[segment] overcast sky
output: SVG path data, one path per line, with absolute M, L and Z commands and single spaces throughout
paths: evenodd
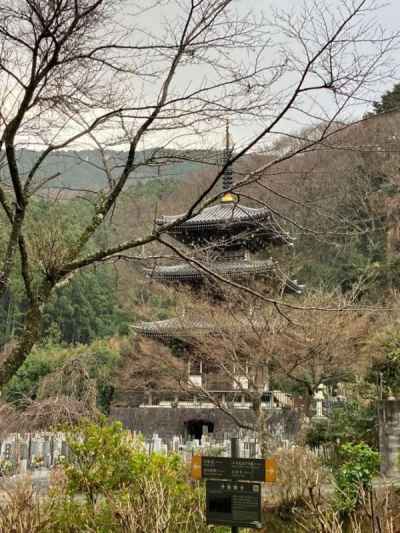
M 176 4 L 171 0 L 125 0 L 118 17 L 126 28 L 133 29 L 144 26 L 154 37 L 158 43 L 163 39 L 163 26 L 168 20 L 172 27 L 179 10 L 175 4 L 181 5 L 185 12 L 190 4 L 190 0 L 175 0 Z M 262 15 L 272 22 L 274 9 L 282 10 L 292 13 L 304 4 L 308 6 L 314 3 L 319 7 L 326 5 L 332 10 L 342 7 L 344 2 L 358 4 L 362 0 L 233 0 L 232 8 L 242 14 L 252 11 L 256 17 Z M 358 119 L 371 107 L 371 103 L 398 81 L 398 72 L 390 78 L 387 76 L 363 93 L 362 97 L 340 119 Z M 233 122 L 232 128 L 234 140 L 237 147 L 241 147 L 260 133 L 265 128 L 267 119 L 259 116 L 250 116 L 239 124 L 239 119 Z M 223 145 L 224 128 L 222 120 L 216 129 L 213 123 L 203 137 L 195 131 L 192 137 L 185 132 L 173 146 L 190 147 L 190 143 L 197 147 Z M 376 0 L 376 4 L 380 4 L 384 6 L 372 15 L 377 24 L 392 32 L 399 32 L 400 10 L 400 0 Z M 294 112 L 280 124 L 277 130 L 291 133 L 313 124 L 309 116 L 315 110 L 306 103 L 298 115 Z M 298 83 L 299 75 L 291 72 L 278 80 L 275 84 L 271 84 L 271 94 L 278 94 L 278 103 L 271 113 L 279 112 L 293 85 Z M 178 91 L 182 91 L 182 87 L 190 87 L 191 91 L 202 83 L 203 72 L 200 67 L 185 66 L 179 70 L 176 85 Z M 152 103 L 159 93 L 160 83 L 155 82 L 154 78 L 146 78 L 141 87 L 132 86 L 132 90 L 127 93 L 133 99 L 128 101 L 133 107 L 135 98 L 142 98 L 143 102 L 148 101 Z M 319 123 L 326 110 L 332 114 L 336 107 L 335 97 L 332 91 L 324 89 L 318 92 L 314 124 Z M 164 140 L 157 131 L 144 138 L 142 148 L 164 144 Z M 277 56 L 278 46 L 274 49 L 270 47 L 263 52 L 262 65 L 269 66 Z M 400 51 L 396 50 L 392 55 L 392 63 L 400 68 Z M 279 45 L 285 46 L 285 38 L 276 32 Z M 154 7 L 138 16 L 138 12 L 146 6 Z M 262 90 L 268 96 L 268 83 L 266 82 Z M 273 142 L 277 137 L 266 138 L 267 145 Z M 212 67 L 208 84 L 214 82 Z M 364 44 L 360 44 L 360 54 L 365 51 Z M 295 44 L 295 50 L 302 52 L 301 46 Z M 146 34 L 134 32 L 140 39 Z M 64 130 L 69 136 L 70 132 L 69 126 Z
M 251 10 L 255 13 L 262 13 L 272 20 L 272 12 L 277 9 L 292 12 L 302 4 L 310 5 L 314 1 L 320 6 L 325 3 L 332 9 L 342 6 L 343 0 L 233 0 L 233 7 L 241 13 Z M 375 4 L 384 6 L 372 16 L 376 23 L 393 32 L 398 31 L 400 18 L 400 0 L 377 0 Z M 162 16 L 170 18 L 174 11 L 171 7 L 171 3 L 165 0 L 163 10 L 151 11 L 143 17 L 145 24 L 149 26 L 153 32 L 157 33 L 157 28 L 162 26 Z M 254 119 L 254 123 L 249 122 L 245 125 L 233 125 L 233 131 L 238 143 L 242 144 L 255 135 L 262 125 Z M 396 75 L 392 79 L 388 78 L 377 83 L 368 93 L 366 100 L 374 101 L 384 92 L 395 84 L 397 80 Z M 372 106 L 366 102 L 358 104 L 349 111 L 346 118 L 356 119 L 362 116 Z M 284 129 L 295 130 L 307 125 L 307 119 L 298 122 L 294 119 L 291 124 L 287 120 L 284 124 Z M 393 63 L 400 66 L 400 50 L 391 55 Z M 142 0 L 138 5 L 143 6 L 148 1 L 150 5 L 152 0 Z M 182 77 L 183 82 L 190 81 L 190 78 Z M 186 5 L 187 0 L 181 0 L 181 5 Z M 132 5 L 128 0 L 127 7 L 128 11 Z M 354 4 L 358 4 L 360 0 L 354 0 Z M 154 19 L 157 12 L 158 20 Z
M 381 6 L 373 15 L 376 24 L 381 26 L 392 33 L 400 31 L 400 0 L 376 0 L 376 6 Z M 302 4 L 312 4 L 313 0 L 235 0 L 235 5 L 241 8 L 251 8 L 255 10 L 262 10 L 267 13 L 271 13 L 275 10 L 282 10 L 291 12 Z M 400 80 L 395 74 L 392 79 L 388 78 L 376 84 L 373 91 L 368 95 L 371 100 L 376 100 L 387 90 L 392 88 L 394 84 Z M 371 105 L 366 104 L 351 111 L 352 118 L 356 119 L 362 115 L 366 110 L 371 109 Z M 320 5 L 325 2 L 330 8 L 340 7 L 344 0 L 314 0 Z M 400 49 L 392 55 L 392 61 L 398 68 L 397 74 L 400 76 Z M 358 0 L 353 0 L 354 4 L 359 4 Z

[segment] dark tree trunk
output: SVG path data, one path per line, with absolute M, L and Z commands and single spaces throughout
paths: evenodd
M 0 385 L 5 385 L 16 372 L 23 363 L 40 336 L 42 314 L 38 305 L 33 305 L 28 311 L 25 320 L 25 325 L 18 344 L 14 350 L 9 354 L 7 358 L 0 367 Z

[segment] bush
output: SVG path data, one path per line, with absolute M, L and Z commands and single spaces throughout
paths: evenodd
M 132 438 L 119 422 L 108 424 L 104 419 L 99 425 L 85 421 L 67 435 L 70 454 L 63 464 L 64 481 L 52 495 L 57 502 L 54 508 L 53 517 L 58 532 L 85 531 L 141 533 L 149 531 L 156 533 L 200 533 L 217 530 L 205 526 L 204 511 L 204 494 L 201 488 L 190 483 L 188 477 L 188 470 L 178 455 L 148 454 L 140 440 Z
M 328 470 L 322 466 L 321 462 L 317 456 L 309 449 L 298 446 L 291 448 L 278 450 L 274 455 L 277 461 L 278 467 L 278 482 L 271 487 L 272 493 L 269 498 L 269 503 L 275 504 L 285 514 L 287 510 L 291 512 L 295 510 L 296 505 L 301 505 L 304 500 L 309 497 L 310 492 L 319 492 L 322 485 L 329 482 L 330 478 L 330 474 Z
M 2 503 L 0 511 L 0 531 L 20 533 L 80 533 L 84 532 L 103 533 L 217 533 L 227 532 L 223 529 L 205 525 L 204 508 L 204 492 L 200 485 L 191 483 L 188 478 L 188 470 L 179 457 L 175 455 L 148 454 L 140 440 L 134 438 L 117 422 L 109 424 L 104 419 L 97 425 L 89 421 L 83 421 L 73 429 L 66 429 L 70 452 L 57 470 L 53 471 L 53 486 L 46 497 L 36 497 L 31 482 L 13 488 Z
M 343 406 L 334 408 L 328 419 L 323 421 L 313 422 L 306 435 L 306 442 L 309 446 L 314 447 L 326 444 L 330 444 L 335 445 L 349 442 L 352 443 L 364 442 L 376 450 L 378 446 L 378 428 L 376 408 L 375 404 L 363 405 L 356 401 L 347 401 Z
M 348 514 L 356 509 L 361 500 L 363 494 L 370 492 L 372 487 L 372 478 L 378 473 L 379 467 L 379 453 L 364 443 L 354 444 L 349 443 L 342 445 L 339 449 L 339 454 L 342 461 L 341 465 L 334 473 L 336 484 L 337 505 L 339 510 L 344 514 Z

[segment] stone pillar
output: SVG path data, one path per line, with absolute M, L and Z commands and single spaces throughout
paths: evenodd
M 316 406 L 316 413 L 313 419 L 325 419 L 325 417 L 323 411 L 323 401 L 325 397 L 325 387 L 323 384 L 319 384 L 317 391 L 314 394 L 314 398 Z
M 384 400 L 378 402 L 379 441 L 381 460 L 381 474 L 387 477 L 400 477 L 400 399 Z

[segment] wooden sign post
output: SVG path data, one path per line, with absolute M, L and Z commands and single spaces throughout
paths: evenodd
M 231 526 L 232 533 L 238 533 L 240 527 L 260 529 L 262 525 L 261 494 L 261 482 L 276 482 L 277 467 L 275 458 L 263 459 L 254 459 L 240 458 L 239 449 L 239 442 L 237 438 L 231 438 L 231 458 L 194 455 L 192 459 L 192 480 L 206 479 L 206 511 L 207 523 L 211 524 Z
M 240 457 L 239 440 L 237 437 L 232 437 L 231 440 L 231 458 L 233 459 L 238 458 Z M 231 533 L 239 533 L 239 526 L 232 525 L 231 529 Z M 261 509 L 261 502 L 260 504 L 260 511 Z

